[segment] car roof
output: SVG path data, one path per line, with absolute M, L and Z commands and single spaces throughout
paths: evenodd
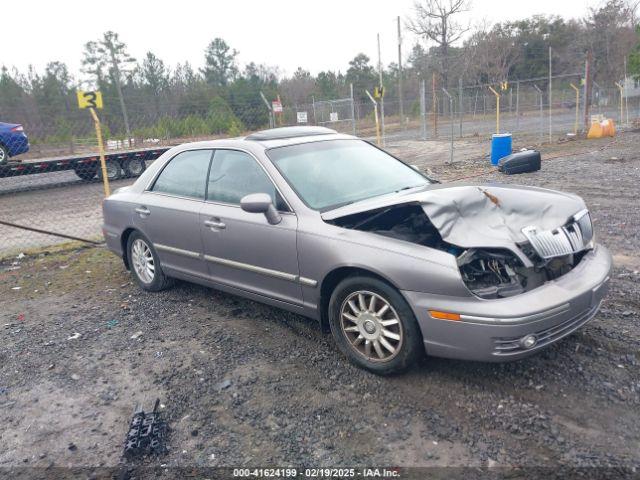
M 267 149 L 290 145 L 320 141 L 343 139 L 353 139 L 358 138 L 353 136 L 339 133 L 334 130 L 323 127 L 281 127 L 253 133 L 245 137 L 240 137 L 192 142 L 180 145 L 181 149 L 202 148 L 238 148 L 254 146 L 262 147 L 262 149 Z

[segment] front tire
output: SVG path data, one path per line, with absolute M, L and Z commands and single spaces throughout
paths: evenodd
M 7 149 L 4 145 L 0 144 L 0 165 L 5 165 L 9 160 L 9 154 Z
M 402 296 L 395 288 L 376 278 L 365 275 L 349 277 L 338 284 L 329 300 L 329 321 L 332 333 L 340 350 L 356 365 L 379 375 L 387 375 L 402 372 L 411 366 L 424 352 L 421 333 L 412 310 Z
M 150 241 L 139 232 L 133 232 L 129 237 L 127 243 L 127 254 L 132 275 L 140 287 L 148 291 L 160 291 L 169 288 L 173 283 L 173 279 L 165 275 L 162 270 L 158 256 Z

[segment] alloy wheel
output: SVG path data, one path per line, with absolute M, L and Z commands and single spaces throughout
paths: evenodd
M 133 243 L 131 248 L 132 258 L 132 263 L 137 276 L 144 284 L 149 284 L 154 281 L 155 271 L 155 267 L 154 258 L 150 248 L 143 240 L 138 238 Z
M 343 302 L 340 311 L 340 323 L 342 330 L 352 349 L 367 360 L 374 362 L 386 362 L 395 357 L 401 349 L 403 341 L 403 327 L 395 310 L 387 300 L 378 294 L 368 291 L 357 291 L 350 294 Z

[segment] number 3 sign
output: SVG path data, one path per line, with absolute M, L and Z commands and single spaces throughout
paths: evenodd
M 103 104 L 102 95 L 100 91 L 77 91 L 78 105 L 80 109 L 92 108 L 103 109 Z

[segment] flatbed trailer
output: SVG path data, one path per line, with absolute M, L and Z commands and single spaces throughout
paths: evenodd
M 32 159 L 21 161 L 12 161 L 0 166 L 0 178 L 73 170 L 78 177 L 86 181 L 91 181 L 101 175 L 99 154 L 94 153 L 87 153 L 68 156 L 40 159 Z M 124 177 L 138 177 L 146 168 L 146 162 L 157 158 L 171 148 L 170 146 L 146 148 L 105 152 L 105 159 L 107 166 L 107 175 L 110 180 L 114 180 Z

